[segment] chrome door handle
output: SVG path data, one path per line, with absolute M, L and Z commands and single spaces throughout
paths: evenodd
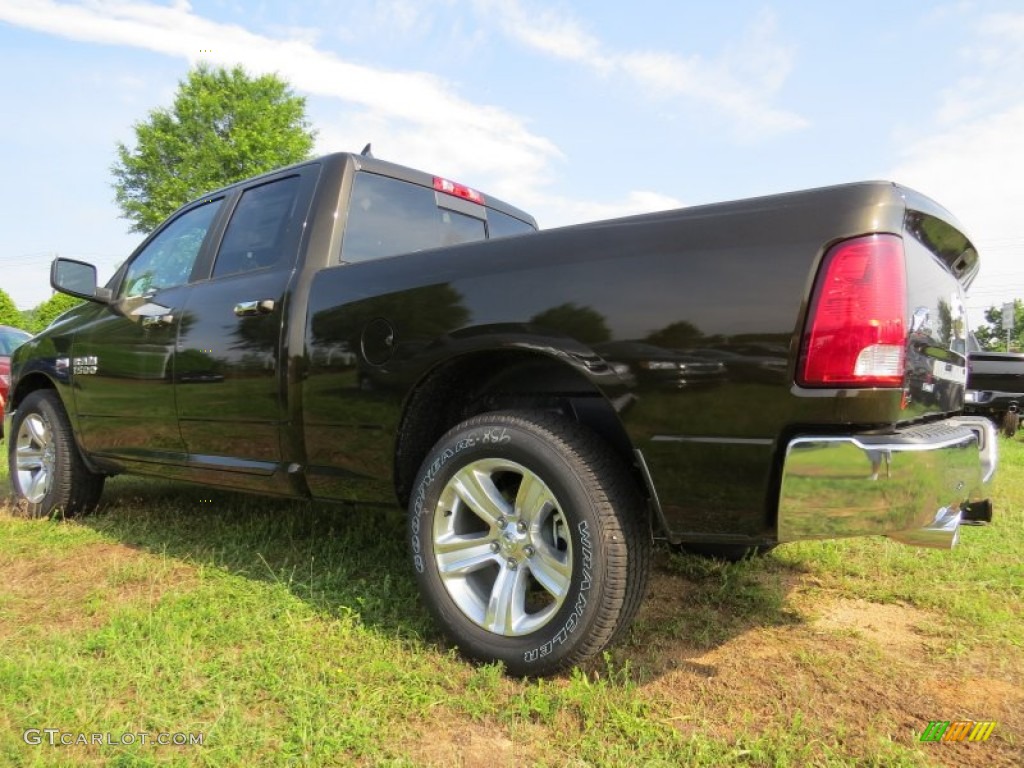
M 234 310 L 234 314 L 239 317 L 252 316 L 271 313 L 274 309 L 276 303 L 271 299 L 266 299 L 262 300 L 255 300 L 242 302 L 235 305 Z
M 165 314 L 163 315 L 144 316 L 141 320 L 141 325 L 145 328 L 159 327 L 165 325 L 169 325 L 173 323 L 174 319 L 174 314 Z

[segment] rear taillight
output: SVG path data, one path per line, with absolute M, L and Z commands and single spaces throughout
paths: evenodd
M 898 236 L 879 234 L 857 238 L 840 243 L 829 250 L 825 257 L 812 297 L 799 372 L 799 383 L 806 386 L 849 387 L 901 387 L 904 379 L 906 296 L 905 263 L 902 240 Z

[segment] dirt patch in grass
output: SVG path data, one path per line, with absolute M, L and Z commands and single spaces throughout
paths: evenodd
M 909 605 L 871 603 L 867 601 L 839 598 L 827 605 L 824 613 L 813 622 L 816 627 L 827 632 L 838 633 L 848 633 L 855 637 L 861 637 L 877 645 L 883 652 L 918 658 L 924 651 L 932 648 L 932 642 L 922 634 L 921 628 L 936 621 L 934 617 Z
M 543 758 L 536 745 L 544 743 L 544 730 L 530 725 L 516 725 L 516 734 L 504 726 L 491 722 L 481 722 L 469 719 L 466 715 L 455 713 L 444 706 L 435 709 L 436 717 L 418 729 L 418 733 L 407 740 L 404 755 L 416 765 L 446 768 L 509 768 L 539 764 Z M 517 732 L 524 730 L 538 732 L 527 734 Z
M 964 659 L 948 655 L 945 640 L 935 635 L 935 627 L 949 628 L 943 617 L 912 607 L 823 595 L 810 573 L 750 573 L 752 590 L 763 580 L 765 588 L 778 591 L 782 606 L 777 610 L 753 610 L 744 617 L 725 616 L 712 604 L 694 607 L 694 602 L 709 602 L 706 586 L 658 568 L 632 644 L 616 654 L 645 669 L 641 685 L 644 695 L 685 735 L 698 733 L 729 743 L 759 734 L 787 740 L 796 750 L 810 744 L 810 753 L 799 760 L 822 760 L 835 753 L 849 756 L 884 755 L 887 742 L 917 751 L 922 763 L 955 766 L 1016 766 L 1024 764 L 1021 736 L 1024 731 L 1024 669 L 1018 675 L 994 671 L 984 662 L 984 648 Z M 919 737 L 931 720 L 997 720 L 993 736 L 985 743 L 922 744 Z M 695 642 L 685 625 L 674 627 L 680 616 L 692 624 L 720 620 L 732 623 L 716 643 Z
M 962 678 L 960 679 L 934 679 L 927 682 L 930 694 L 948 710 L 954 712 L 963 719 L 994 719 L 990 713 L 994 710 L 1005 709 L 1008 705 L 1019 710 L 1024 704 L 1024 688 L 1002 679 L 975 678 Z
M 144 553 L 121 544 L 96 543 L 83 545 L 65 553 L 15 557 L 0 561 L 0 583 L 3 587 L 0 605 L 0 639 L 23 631 L 44 636 L 54 632 L 72 632 L 101 625 L 118 606 L 143 601 L 153 604 L 166 592 L 195 579 L 194 570 L 172 560 Z

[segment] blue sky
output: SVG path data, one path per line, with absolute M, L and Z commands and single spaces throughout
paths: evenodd
M 865 179 L 887 178 L 913 186 L 946 206 L 959 218 L 981 252 L 983 269 L 967 300 L 975 324 L 982 308 L 1024 295 L 1024 182 L 1024 5 L 1018 2 L 674 2 L 642 0 L 626 3 L 517 0 L 361 0 L 287 3 L 0 0 L 0 80 L 5 106 L 0 121 L 0 156 L 8 183 L 0 187 L 0 285 L 25 309 L 50 295 L 46 270 L 53 253 L 94 261 L 104 279 L 140 240 L 118 216 L 110 184 L 115 141 L 133 142 L 132 125 L 155 107 L 169 105 L 179 79 L 200 59 L 229 66 L 239 62 L 253 73 L 277 71 L 308 99 L 308 115 L 319 132 L 317 151 L 357 150 L 372 140 L 376 156 L 438 173 L 490 192 L 532 212 L 544 227 L 633 213 Z

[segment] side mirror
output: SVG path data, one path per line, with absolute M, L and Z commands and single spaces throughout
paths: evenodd
M 75 297 L 99 303 L 106 304 L 111 301 L 112 295 L 109 289 L 97 286 L 96 269 L 94 265 L 79 261 L 65 258 L 57 258 L 51 263 L 50 284 L 56 290 Z

